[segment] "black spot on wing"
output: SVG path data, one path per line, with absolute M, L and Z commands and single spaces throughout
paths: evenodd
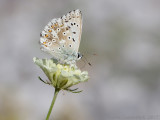
M 72 38 L 73 42 L 75 42 L 75 40 L 76 39 Z

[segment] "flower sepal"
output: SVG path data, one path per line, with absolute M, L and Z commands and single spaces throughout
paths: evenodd
M 70 88 L 66 89 L 64 90 L 66 90 L 73 93 L 79 93 L 83 91 L 84 90 L 78 90 L 78 88 L 74 89 L 68 89 Z

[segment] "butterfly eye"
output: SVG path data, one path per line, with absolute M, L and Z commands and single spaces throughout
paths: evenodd
M 82 56 L 79 52 L 77 57 L 78 59 L 78 60 L 82 58 L 83 56 L 83 54 Z

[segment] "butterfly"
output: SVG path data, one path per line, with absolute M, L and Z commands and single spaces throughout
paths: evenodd
M 70 12 L 60 18 L 55 18 L 50 21 L 45 27 L 44 29 L 40 34 L 40 40 L 41 50 L 50 53 L 53 57 L 54 59 L 58 60 L 59 63 L 63 64 L 67 64 L 71 65 L 72 64 L 76 64 L 76 61 L 82 58 L 82 56 L 78 51 L 81 39 L 82 29 L 82 14 L 80 10 L 78 9 L 76 10 L 70 11 Z

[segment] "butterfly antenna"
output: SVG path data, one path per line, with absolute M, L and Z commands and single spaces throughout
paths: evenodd
M 85 67 L 86 63 L 85 60 L 81 59 L 84 63 L 84 64 L 81 68 L 81 69 Z
M 92 66 L 90 62 L 89 63 L 87 59 L 83 54 L 83 57 L 90 67 L 91 66 Z

